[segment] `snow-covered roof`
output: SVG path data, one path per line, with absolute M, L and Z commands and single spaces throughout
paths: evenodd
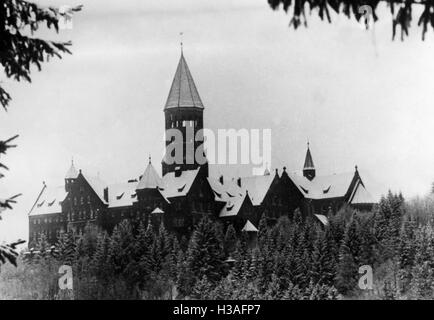
M 137 199 L 136 190 L 135 192 L 136 183 L 121 183 L 108 186 L 109 206 L 111 208 L 118 207 L 131 206 Z
M 224 179 L 222 185 L 219 180 L 215 178 L 208 178 L 211 188 L 213 189 L 216 196 L 215 201 L 226 201 L 231 199 L 235 197 L 244 196 L 247 192 L 254 206 L 260 205 L 264 199 L 267 193 L 270 188 L 271 184 L 275 177 L 271 175 L 259 175 L 257 176 L 253 176 L 238 178 L 240 179 L 241 187 L 238 184 L 238 179 Z
M 77 178 L 78 174 L 78 172 L 75 167 L 73 162 L 72 160 L 71 165 L 67 172 L 65 176 L 65 179 L 73 179 Z
M 99 177 L 95 177 L 82 174 L 85 179 L 98 196 L 103 203 L 107 204 L 107 202 L 104 198 L 104 189 L 107 188 L 108 185 Z
M 162 183 L 163 187 L 159 189 L 163 196 L 167 198 L 171 198 L 175 197 L 186 196 L 195 180 L 197 175 L 199 171 L 199 167 L 198 169 L 182 171 L 179 177 L 175 176 L 175 172 L 169 172 L 165 175 L 164 175 L 162 179 Z
M 219 214 L 219 217 L 225 217 L 234 216 L 238 214 L 246 198 L 246 194 L 242 195 L 238 195 L 232 198 L 226 198 L 225 204 L 221 210 Z
M 258 232 L 258 230 L 248 219 L 247 221 L 242 229 L 243 232 Z
M 314 214 L 317 219 L 325 226 L 327 226 L 329 223 L 328 218 L 324 215 L 318 214 Z
M 165 212 L 158 207 L 156 207 L 152 212 L 152 214 L 161 214 Z
M 245 191 L 247 190 L 250 198 L 254 206 L 260 205 L 263 201 L 274 179 L 275 175 L 265 175 L 261 176 L 253 176 L 241 178 L 241 189 Z
M 67 193 L 64 186 L 50 187 L 45 185 L 42 190 L 34 205 L 29 214 L 29 216 L 34 216 L 39 215 L 46 214 L 61 213 L 61 202 L 65 200 Z
M 373 197 L 371 195 L 365 188 L 362 184 L 359 184 L 350 202 L 352 204 L 371 204 L 375 203 L 375 201 Z
M 162 180 L 159 176 L 157 172 L 150 161 L 145 171 L 141 177 L 136 189 L 140 190 L 143 189 L 154 189 L 158 187 L 162 188 Z
M 203 109 L 204 108 L 195 84 L 191 74 L 184 57 L 182 53 L 177 67 L 177 68 L 169 93 L 165 107 L 165 109 L 181 107 L 194 107 Z
M 222 201 L 226 202 L 229 199 L 234 197 L 241 196 L 245 195 L 245 190 L 244 190 L 238 186 L 237 182 L 233 180 L 226 181 L 225 180 L 223 185 L 218 179 L 211 177 L 207 178 L 207 179 L 215 195 L 215 201 Z
M 345 173 L 320 176 L 316 176 L 313 180 L 309 180 L 303 176 L 295 174 L 288 174 L 289 177 L 294 183 L 303 195 L 305 198 L 314 199 L 321 199 L 341 197 L 345 196 L 349 189 L 351 183 L 354 177 L 354 172 Z

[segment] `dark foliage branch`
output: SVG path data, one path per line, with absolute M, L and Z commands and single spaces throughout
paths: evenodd
M 4 245 L 0 245 L 0 264 L 4 264 L 8 261 L 15 266 L 17 266 L 16 260 L 17 262 L 18 253 L 16 252 L 18 244 L 19 245 L 25 243 L 25 241 L 23 240 L 18 240 L 15 242 L 10 244 Z
M 51 57 L 56 57 L 60 58 L 63 53 L 71 53 L 68 47 L 72 44 L 69 42 L 60 42 L 40 39 L 33 36 L 34 32 L 38 30 L 40 26 L 45 24 L 48 29 L 54 28 L 58 33 L 59 27 L 59 21 L 65 13 L 61 13 L 59 9 L 50 7 L 46 8 L 40 7 L 33 3 L 21 0 L 3 0 L 0 6 L 0 64 L 3 66 L 6 76 L 17 81 L 24 80 L 31 82 L 30 74 L 32 66 L 36 66 L 38 70 L 41 70 L 41 64 L 46 61 Z M 0 104 L 6 109 L 11 99 L 10 95 L 0 86 Z M 71 13 L 80 10 L 82 6 L 78 6 L 71 9 Z M 31 36 L 24 34 L 30 32 Z
M 62 12 L 58 9 L 53 7 L 43 8 L 31 2 L 20 0 L 2 0 L 0 3 L 0 63 L 4 70 L 6 77 L 19 81 L 23 80 L 31 82 L 31 68 L 35 67 L 40 71 L 42 63 L 47 61 L 52 57 L 62 58 L 62 54 L 71 53 L 68 47 L 72 44 L 69 42 L 61 42 L 41 39 L 33 36 L 41 25 L 45 25 L 49 29 L 55 29 L 57 33 L 59 30 L 59 22 L 62 17 L 81 10 L 82 6 L 73 7 L 67 12 Z M 0 246 L 0 265 L 8 261 L 16 266 L 16 249 L 18 245 L 24 243 L 21 239 L 13 243 Z M 6 111 L 11 98 L 7 91 L 0 84 L 0 104 Z M 10 143 L 19 136 L 17 135 L 4 141 L 0 141 L 0 155 L 5 154 L 8 149 L 16 147 L 16 145 Z M 7 209 L 12 209 L 12 204 L 16 203 L 16 199 L 19 194 L 0 201 L 0 213 Z M 0 169 L 8 169 L 4 164 L 0 163 Z M 0 171 L 0 178 L 5 177 Z
M 17 246 L 25 242 L 24 240 L 19 240 L 13 243 L 4 245 L 0 245 L 0 265 L 6 263 L 4 262 L 8 261 L 16 266 L 16 260 L 18 255 L 16 251 Z M 8 209 L 12 209 L 12 204 L 16 204 L 16 198 L 22 194 L 18 194 L 6 199 L 0 199 L 0 221 L 1 219 L 1 214 L 4 210 Z M 4 141 L 0 141 L 0 156 L 6 154 L 7 149 L 16 147 L 16 145 L 10 143 L 19 136 L 17 135 Z M 0 168 L 8 170 L 6 166 L 0 163 Z M 0 180 L 4 176 L 0 171 Z
M 420 16 L 417 23 L 422 29 L 422 39 L 423 41 L 430 26 L 434 29 L 434 0 L 358 0 L 354 1 L 342 0 L 268 0 L 269 5 L 273 10 L 277 10 L 281 8 L 287 13 L 291 15 L 289 26 L 293 26 L 295 30 L 301 25 L 307 26 L 306 13 L 305 11 L 307 7 L 310 13 L 315 10 L 321 20 L 326 20 L 330 23 L 332 22 L 330 13 L 333 11 L 338 14 L 343 14 L 349 18 L 354 18 L 358 21 L 366 18 L 365 12 L 361 8 L 367 5 L 372 9 L 372 18 L 374 22 L 379 19 L 376 14 L 376 10 L 379 3 L 383 3 L 387 4 L 393 17 L 392 22 L 392 37 L 394 40 L 399 26 L 401 39 L 402 40 L 409 35 L 409 30 L 412 19 L 412 7 L 415 5 L 423 6 L 423 11 Z M 364 24 L 368 27 L 366 19 Z

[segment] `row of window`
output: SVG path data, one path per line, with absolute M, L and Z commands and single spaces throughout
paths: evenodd
M 182 127 L 180 126 L 185 127 L 189 126 L 192 127 L 197 127 L 198 125 L 198 121 L 196 120 L 184 120 L 182 121 L 170 121 L 170 126 L 171 128 Z
M 33 223 L 34 225 L 47 224 L 63 222 L 64 221 L 63 217 L 59 216 L 55 217 L 49 217 L 43 218 L 33 219 Z
M 87 204 L 91 204 L 91 198 L 89 194 L 87 197 L 81 196 L 80 198 L 74 197 L 73 199 L 73 203 L 75 207 L 80 201 L 80 204 L 85 204 L 86 201 Z
M 43 230 L 39 232 L 33 232 L 32 235 L 32 239 L 33 241 L 37 241 L 41 236 L 43 234 L 45 235 L 47 239 L 59 238 L 61 232 L 64 232 L 63 228 L 59 228 L 61 229 Z
M 96 211 L 92 209 L 89 210 L 91 211 L 84 210 L 80 210 L 76 212 L 74 211 L 68 212 L 67 216 L 67 220 L 68 222 L 73 221 L 78 221 L 82 220 L 95 219 L 96 217 Z

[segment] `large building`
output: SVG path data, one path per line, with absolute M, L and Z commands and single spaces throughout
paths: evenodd
M 87 224 L 93 224 L 104 230 L 111 232 L 115 225 L 125 219 L 157 223 L 164 222 L 166 227 L 179 234 L 189 234 L 196 222 L 206 215 L 233 225 L 239 231 L 255 232 L 260 217 L 264 214 L 270 223 L 285 215 L 292 215 L 295 209 L 299 208 L 304 215 L 314 215 L 324 222 L 324 217 L 333 213 L 346 204 L 364 209 L 370 207 L 373 202 L 363 183 L 356 166 L 355 170 L 349 173 L 324 176 L 317 175 L 310 149 L 308 145 L 304 166 L 301 174 L 289 174 L 285 168 L 279 173 L 277 169 L 272 174 L 267 170 L 260 176 L 230 178 L 224 177 L 209 177 L 208 162 L 197 163 L 196 158 L 187 159 L 190 150 L 203 155 L 203 141 L 187 139 L 186 130 L 196 133 L 204 127 L 203 116 L 204 106 L 182 52 L 164 109 L 165 129 L 179 129 L 184 135 L 178 146 L 184 150 L 182 163 L 169 163 L 167 153 L 162 162 L 162 177 L 159 176 L 150 159 L 142 175 L 137 179 L 133 179 L 121 184 L 107 184 L 99 177 L 94 177 L 76 169 L 73 162 L 65 177 L 63 185 L 55 187 L 44 184 L 29 214 L 29 248 L 34 245 L 41 233 L 45 233 L 50 243 L 54 243 L 61 231 L 72 230 L 79 236 Z M 166 147 L 172 142 L 167 140 Z

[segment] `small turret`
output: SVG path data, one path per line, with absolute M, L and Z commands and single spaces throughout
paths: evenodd
M 71 161 L 71 165 L 65 176 L 65 189 L 68 193 L 70 190 L 71 185 L 75 182 L 75 181 L 78 175 L 78 173 L 74 165 L 74 163 L 72 159 Z

